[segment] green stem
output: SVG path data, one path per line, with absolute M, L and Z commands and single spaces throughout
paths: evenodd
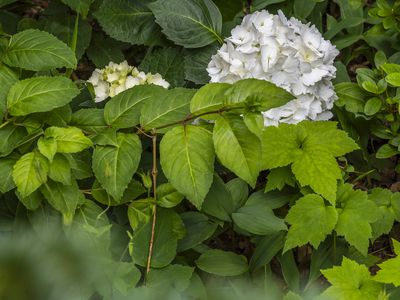
M 77 41 L 78 37 L 79 19 L 79 14 L 78 12 L 75 18 L 74 28 L 71 45 L 70 46 L 73 52 L 76 54 Z M 71 75 L 73 71 L 73 69 L 71 68 L 66 70 L 65 76 L 69 78 Z

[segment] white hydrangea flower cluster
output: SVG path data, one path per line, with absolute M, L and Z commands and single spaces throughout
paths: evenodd
M 276 125 L 281 122 L 290 123 L 297 123 L 305 119 L 316 120 L 326 120 L 332 117 L 330 110 L 337 98 L 331 80 L 336 76 L 336 69 L 333 65 L 334 59 L 340 52 L 328 41 L 323 39 L 322 35 L 314 25 L 304 24 L 295 18 L 287 19 L 280 10 L 277 15 L 270 14 L 266 9 L 245 16 L 241 24 L 235 27 L 231 32 L 231 36 L 225 40 L 224 44 L 212 58 L 207 69 L 212 82 L 222 82 L 233 83 L 241 79 L 250 78 L 262 79 L 271 82 L 293 94 L 297 98 L 280 107 L 263 112 L 265 126 Z
M 167 81 L 163 79 L 161 75 L 157 73 L 155 74 L 141 72 L 135 67 L 128 65 L 127 61 L 123 61 L 122 63 L 118 64 L 111 62 L 103 69 L 95 69 L 88 81 L 93 85 L 95 94 L 95 102 L 99 102 L 103 101 L 108 97 L 112 97 L 124 91 L 137 85 L 152 84 L 161 86 L 167 89 L 170 85 Z

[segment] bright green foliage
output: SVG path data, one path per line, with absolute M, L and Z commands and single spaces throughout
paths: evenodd
M 268 169 L 286 166 L 290 164 L 293 172 L 296 178 L 302 186 L 310 186 L 313 190 L 321 195 L 334 204 L 337 187 L 337 180 L 341 178 L 341 173 L 335 157 L 343 155 L 358 148 L 354 141 L 349 138 L 346 133 L 337 129 L 335 122 L 314 122 L 304 121 L 297 125 L 282 124 L 278 127 L 270 126 L 265 129 L 262 137 L 263 165 L 263 169 Z
M 290 168 L 288 167 L 280 167 L 271 170 L 267 177 L 267 183 L 265 188 L 265 192 L 268 192 L 276 189 L 281 190 L 282 190 L 285 185 L 288 185 L 294 187 L 295 183 L 295 180 Z
M 51 139 L 56 142 L 57 146 L 57 152 L 62 153 L 74 153 L 79 152 L 83 150 L 92 146 L 91 140 L 85 136 L 81 130 L 75 127 L 62 128 L 58 127 L 49 127 L 45 132 L 45 139 Z
M 16 116 L 23 116 L 37 112 L 46 112 L 65 105 L 71 101 L 74 97 L 78 95 L 79 91 L 75 84 L 67 78 L 63 77 L 45 77 L 41 76 L 23 80 L 13 85 L 10 90 L 7 97 L 7 106 L 9 114 Z
M 135 230 L 138 229 L 140 225 L 143 225 L 147 223 L 150 219 L 152 215 L 152 208 L 154 204 L 154 199 L 153 198 L 150 198 L 146 199 L 136 200 L 131 203 L 128 208 L 128 217 L 130 225 L 134 231 Z
M 291 248 L 309 243 L 316 249 L 317 249 L 320 243 L 325 240 L 326 236 L 332 233 L 338 219 L 338 214 L 335 208 L 330 205 L 326 205 L 323 199 L 319 195 L 309 194 L 297 200 L 295 205 L 291 207 L 287 216 L 286 215 L 286 220 L 291 226 L 289 229 L 284 249 L 284 252 Z
M 3 86 L 0 90 L 0 117 L 2 118 L 6 110 L 7 102 L 7 95 L 9 90 L 12 86 L 14 84 L 18 81 L 18 77 L 16 73 L 11 70 L 11 69 L 4 65 L 0 65 L 0 86 Z
M 195 92 L 193 89 L 176 88 L 164 92 L 164 93 L 152 98 L 151 101 L 146 102 L 143 107 L 141 113 L 140 123 L 143 128 L 147 130 L 164 126 L 177 122 L 185 118 L 189 113 L 189 103 Z M 163 132 L 168 129 L 159 130 L 156 132 Z
M 157 187 L 157 204 L 162 207 L 166 208 L 170 208 L 174 207 L 180 203 L 184 198 L 184 196 L 178 192 L 176 190 L 170 183 L 166 183 Z
M 30 152 L 24 155 L 17 161 L 13 167 L 13 172 L 12 176 L 19 193 L 20 193 L 22 197 L 27 197 L 36 190 L 44 183 L 47 181 L 47 175 L 49 168 L 48 161 L 43 155 L 36 151 Z
M 60 154 L 56 154 L 53 159 L 49 164 L 49 168 L 48 177 L 52 179 L 54 181 L 59 182 L 65 185 L 70 185 L 71 183 L 71 169 L 70 164 L 68 160 L 64 155 Z
M 322 273 L 332 285 L 322 294 L 329 299 L 343 299 L 366 300 L 377 300 L 381 290 L 381 285 L 373 280 L 366 266 L 357 263 L 343 256 L 342 266 L 335 266 L 331 269 L 321 270 Z
M 217 110 L 223 107 L 224 103 L 224 99 L 227 98 L 226 94 L 227 90 L 232 86 L 226 83 L 210 83 L 200 88 L 194 95 L 190 103 L 190 112 L 196 114 Z
M 248 269 L 247 260 L 244 256 L 236 254 L 232 252 L 224 251 L 217 249 L 213 249 L 205 252 L 196 260 L 196 265 L 202 270 L 209 273 L 221 276 L 236 276 L 245 273 Z
M 14 164 L 16 163 L 17 159 L 16 157 L 9 157 L 5 158 L 1 158 L 0 161 L 0 193 L 5 193 L 9 191 L 15 187 L 15 184 L 12 177 L 13 169 Z
M 400 286 L 400 272 L 399 274 L 400 266 L 400 257 L 398 256 L 400 253 L 400 243 L 392 238 L 392 240 L 395 254 L 397 255 L 395 258 L 389 259 L 382 263 L 378 265 L 380 269 L 376 275 L 374 276 L 374 280 L 378 282 L 392 284 L 397 287 Z
M 5 54 L 2 58 L 3 62 L 12 67 L 18 67 L 29 70 L 36 71 L 41 71 L 63 67 L 74 68 L 77 62 L 73 51 L 65 44 L 52 35 L 46 32 L 33 29 L 29 29 L 18 33 L 13 36 L 10 43 L 7 48 Z
M 378 220 L 372 224 L 373 234 L 373 238 L 377 238 L 383 234 L 388 234 L 392 228 L 395 220 L 400 220 L 400 193 L 394 193 L 389 190 L 380 188 L 374 188 L 368 198 L 373 201 L 378 207 L 378 214 L 380 215 Z
M 169 181 L 172 185 L 198 208 L 200 208 L 209 190 L 213 180 L 214 150 L 211 133 L 200 127 L 189 125 L 187 126 L 180 126 L 176 127 L 165 134 L 160 144 L 160 155 L 161 165 L 164 172 Z
M 140 115 L 143 104 L 154 99 L 162 98 L 162 93 L 164 90 L 162 87 L 153 85 L 138 85 L 119 94 L 106 103 L 104 110 L 104 119 L 108 125 L 111 125 L 116 128 L 128 128 L 137 125 L 139 122 Z
M 160 25 L 168 38 L 177 44 L 189 48 L 197 48 L 205 46 L 217 41 L 221 43 L 222 39 L 220 35 L 222 28 L 222 17 L 216 5 L 210 0 L 186 0 L 182 1 L 174 0 L 159 0 L 148 5 L 156 17 L 156 22 Z
M 107 0 L 102 2 L 100 8 L 95 12 L 94 16 L 96 17 L 103 29 L 108 35 L 117 40 L 134 44 L 142 44 L 151 45 L 159 39 L 159 33 L 157 24 L 154 21 L 154 17 L 145 4 L 147 2 L 142 0 L 133 2 L 129 0 Z
M 224 116 L 216 120 L 216 122 L 213 133 L 214 146 L 218 158 L 222 164 L 234 172 L 238 176 L 254 187 L 260 170 L 261 152 L 261 143 L 258 137 L 251 133 L 241 118 L 232 116 Z
M 118 146 L 96 146 L 93 155 L 93 160 L 92 167 L 97 179 L 105 189 L 114 199 L 119 200 L 122 196 L 137 169 L 141 157 L 142 147 L 137 135 L 132 134 L 118 133 L 117 138 Z
M 335 229 L 338 235 L 344 236 L 347 241 L 363 254 L 366 255 L 368 250 L 369 240 L 372 236 L 372 231 L 371 224 L 378 220 L 379 216 L 379 212 L 377 207 L 368 197 L 367 193 L 360 190 L 353 190 L 352 184 L 343 184 L 338 187 L 337 200 L 338 221 Z
M 54 156 L 57 152 L 57 141 L 52 138 L 48 138 L 40 137 L 40 138 L 37 143 L 38 148 L 39 152 L 47 158 L 50 162 L 53 160 Z

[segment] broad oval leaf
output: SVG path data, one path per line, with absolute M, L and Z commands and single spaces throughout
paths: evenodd
M 13 168 L 13 179 L 17 187 L 18 191 L 22 197 L 26 197 L 38 189 L 41 185 L 47 181 L 47 175 L 49 168 L 48 161 L 43 155 L 38 152 L 29 152 L 21 157 L 15 164 Z
M 141 111 L 143 104 L 153 99 L 158 99 L 163 100 L 163 94 L 167 94 L 167 90 L 160 86 L 154 85 L 139 85 L 125 91 L 117 95 L 107 102 L 104 109 L 104 118 L 107 124 L 117 128 L 126 128 L 133 127 L 138 124 Z
M 48 127 L 45 132 L 45 137 L 49 139 L 54 139 L 57 144 L 57 152 L 62 153 L 76 153 L 81 151 L 92 146 L 92 141 L 84 135 L 82 131 L 75 127 L 62 128 L 60 127 Z
M 104 116 L 104 110 L 96 108 L 89 108 L 85 109 L 81 109 L 73 113 L 71 120 L 71 125 L 78 127 L 87 132 L 96 134 L 104 130 L 108 127 L 105 121 Z
M 194 95 L 191 101 L 190 106 L 190 110 L 192 114 L 197 114 L 214 111 L 219 109 L 223 107 L 225 100 L 226 96 L 225 94 L 227 90 L 231 88 L 231 84 L 225 83 L 210 83 L 205 85 L 198 90 Z
M 137 169 L 141 156 L 142 148 L 141 143 L 137 135 L 133 134 L 118 133 L 117 138 L 118 146 L 96 146 L 93 155 L 92 167 L 97 179 L 109 194 L 117 201 L 121 198 L 128 185 Z
M 154 21 L 154 17 L 151 11 L 143 4 L 147 1 L 113 0 L 105 0 L 94 14 L 105 32 L 113 38 L 117 40 L 134 44 L 141 44 L 150 45 L 158 41 L 160 37 L 159 28 Z
M 37 112 L 46 112 L 65 105 L 70 102 L 73 98 L 79 94 L 79 90 L 71 80 L 65 77 L 34 77 L 20 81 L 13 85 L 10 90 L 7 97 L 7 103 L 8 111 L 11 115 L 18 116 L 22 116 Z
M 176 127 L 165 134 L 160 144 L 160 159 L 162 168 L 165 175 L 173 186 L 197 207 L 200 209 L 204 199 L 208 192 L 213 181 L 213 173 L 215 156 L 211 133 L 203 128 L 190 125 Z
M 162 27 L 164 32 L 170 40 L 186 48 L 197 48 L 205 46 L 217 41 L 224 43 L 221 36 L 222 24 L 222 17 L 216 5 L 210 0 L 159 0 L 148 5 L 156 17 L 156 22 Z
M 18 81 L 18 77 L 16 73 L 11 70 L 11 69 L 4 65 L 0 65 L 0 86 L 2 87 L 0 90 L 0 119 L 2 119 L 5 112 L 6 112 L 7 100 L 7 95 L 9 91 L 9 90 L 12 86 L 14 84 Z
M 149 130 L 169 125 L 182 120 L 189 114 L 189 109 L 190 101 L 195 93 L 195 89 L 175 88 L 155 97 L 150 101 L 145 103 L 141 111 L 140 124 L 144 129 Z M 170 127 L 157 130 L 157 132 L 164 132 L 170 128 Z
M 29 29 L 13 35 L 2 59 L 7 65 L 14 67 L 18 67 L 29 70 L 36 71 L 40 71 L 64 67 L 71 68 L 75 68 L 77 61 L 74 53 L 70 47 L 49 33 L 47 32 L 34 29 Z
M 244 180 L 250 185 L 254 187 L 259 173 L 261 169 L 261 142 L 259 138 L 248 130 L 241 117 L 231 117 L 222 117 L 216 120 L 216 122 L 213 133 L 213 137 L 215 149 L 218 158 L 224 166 L 231 170 L 238 176 Z
M 236 254 L 232 252 L 224 251 L 217 249 L 213 249 L 205 252 L 196 260 L 196 265 L 202 270 L 209 273 L 221 276 L 237 276 L 247 272 L 248 268 L 247 260 L 245 256 Z

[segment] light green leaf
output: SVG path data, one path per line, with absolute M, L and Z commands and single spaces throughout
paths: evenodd
M 93 155 L 92 167 L 97 179 L 110 195 L 117 201 L 122 197 L 124 192 L 137 169 L 141 156 L 142 149 L 140 140 L 137 135 L 133 134 L 118 133 L 117 136 L 118 146 L 96 146 Z
M 34 29 L 29 29 L 13 35 L 4 55 L 2 58 L 3 62 L 12 67 L 18 67 L 29 70 L 36 71 L 40 71 L 65 67 L 74 69 L 77 63 L 74 52 L 65 44 L 52 35 L 47 32 Z
M 191 100 L 190 107 L 190 112 L 193 114 L 199 114 L 211 111 L 215 111 L 223 107 L 224 101 L 226 97 L 225 92 L 232 86 L 227 83 L 209 83 L 200 88 L 194 95 Z
M 90 5 L 95 1 L 93 0 L 61 0 L 63 3 L 67 5 L 72 9 L 77 12 L 84 17 L 86 17 L 88 13 Z
M 394 247 L 394 251 L 397 256 L 394 258 L 389 259 L 378 265 L 380 269 L 373 279 L 378 282 L 389 284 L 392 284 L 397 287 L 400 286 L 400 275 L 399 271 L 400 267 L 400 256 L 399 258 L 400 250 L 400 243 L 392 238 L 393 245 Z
M 72 180 L 70 185 L 65 185 L 61 183 L 50 180 L 42 186 L 40 190 L 49 203 L 58 211 L 62 213 L 65 221 L 67 223 L 71 222 L 74 215 L 77 207 L 79 203 L 84 201 L 85 198 L 83 194 L 80 190 L 75 180 Z
M 335 90 L 339 98 L 335 103 L 335 105 L 340 106 L 345 106 L 346 110 L 353 113 L 362 112 L 364 108 L 365 102 L 367 98 L 367 93 L 362 89 L 356 83 L 344 82 L 335 85 Z
M 157 99 L 164 100 L 164 96 L 169 92 L 160 86 L 152 85 L 139 85 L 125 91 L 117 95 L 107 102 L 104 109 L 104 118 L 107 124 L 117 128 L 126 128 L 133 127 L 138 124 L 142 106 L 153 99 Z
M 296 125 L 286 124 L 280 124 L 279 127 L 270 126 L 265 128 L 262 138 L 263 148 L 263 164 L 265 169 L 287 166 L 293 163 L 291 167 L 296 178 L 302 186 L 308 185 L 316 192 L 322 195 L 333 204 L 335 203 L 337 184 L 337 180 L 341 178 L 341 172 L 335 158 L 359 148 L 353 140 L 349 138 L 345 132 L 337 129 L 335 122 L 316 122 L 304 121 Z
M 156 17 L 156 21 L 162 28 L 167 37 L 175 43 L 186 48 L 198 48 L 209 45 L 215 41 L 223 42 L 221 35 L 222 25 L 222 17 L 216 5 L 210 0 L 159 0 L 148 5 Z
M 75 84 L 69 79 L 65 77 L 46 77 L 34 77 L 20 81 L 12 86 L 7 97 L 7 103 L 8 111 L 11 115 L 18 116 L 22 116 L 37 112 L 46 112 L 65 105 L 70 102 L 73 98 L 79 94 L 79 91 Z
M 177 213 L 172 210 L 162 209 L 157 209 L 157 221 L 155 227 L 156 234 L 154 239 L 153 248 L 153 253 L 151 263 L 151 268 L 161 268 L 170 264 L 176 255 L 177 241 L 184 236 L 185 232 L 182 221 Z M 132 241 L 133 245 L 132 257 L 135 263 L 141 266 L 146 266 L 147 262 L 148 252 L 151 233 L 152 222 L 147 223 L 134 232 Z
M 198 212 L 190 211 L 184 213 L 180 215 L 185 226 L 186 230 L 186 234 L 178 243 L 178 253 L 192 248 L 196 246 L 211 237 L 217 228 L 217 223 L 212 222 L 207 216 Z
M 295 185 L 295 181 L 294 176 L 290 168 L 288 167 L 278 167 L 280 168 L 275 168 L 271 170 L 267 177 L 267 181 L 265 189 L 265 193 L 276 189 L 280 191 L 284 188 L 285 184 L 294 187 Z
M 162 168 L 165 175 L 168 179 L 170 183 L 199 209 L 200 209 L 204 199 L 209 190 L 213 180 L 214 160 L 215 156 L 211 133 L 205 129 L 191 125 L 176 127 L 166 133 L 160 143 L 160 159 Z
M 17 158 L 12 156 L 9 157 L 0 159 L 0 192 L 4 194 L 5 193 L 9 191 L 15 187 L 15 184 L 12 177 L 13 169 L 14 164 L 17 162 Z
M 169 291 L 176 290 L 179 292 L 183 292 L 189 286 L 190 282 L 194 269 L 193 267 L 186 266 L 174 264 L 161 269 L 154 269 L 149 273 L 147 281 L 147 285 L 151 288 L 163 291 Z
M 128 217 L 130 225 L 131 226 L 133 230 L 137 230 L 140 226 L 145 224 L 149 222 L 152 215 L 152 208 L 154 204 L 154 200 L 153 198 L 150 198 L 146 199 L 142 199 L 133 201 L 129 204 L 128 209 Z
M 134 44 L 139 44 L 151 45 L 158 41 L 160 37 L 159 28 L 155 22 L 153 14 L 146 6 L 147 1 L 113 0 L 105 0 L 94 14 L 105 32 L 113 38 L 117 40 Z
M 189 113 L 189 109 L 190 101 L 195 93 L 195 89 L 175 88 L 167 91 L 158 97 L 154 97 L 149 101 L 145 103 L 141 111 L 140 124 L 144 129 L 149 130 L 177 122 L 185 118 Z M 167 129 L 161 130 L 157 130 L 157 132 L 164 132 L 172 127 L 168 127 Z
M 231 116 L 233 117 L 222 117 L 216 120 L 216 122 L 213 133 L 214 146 L 218 157 L 222 164 L 248 183 L 250 185 L 254 187 L 259 173 L 261 169 L 261 143 L 258 137 L 249 131 L 241 118 Z
M 83 150 L 92 146 L 91 140 L 85 136 L 81 130 L 75 127 L 69 127 L 65 128 L 57 127 L 50 127 L 45 130 L 45 138 L 49 139 L 54 139 L 57 144 L 57 152 L 62 153 L 74 153 L 79 152 Z
M 104 118 L 104 110 L 95 108 L 89 108 L 87 109 L 81 109 L 73 113 L 71 120 L 71 125 L 79 128 L 86 132 L 97 134 L 107 128 L 107 125 Z M 108 101 L 111 102 L 112 100 Z
M 176 190 L 170 183 L 164 183 L 166 184 L 159 185 L 157 188 L 157 205 L 166 208 L 170 208 L 174 207 L 180 203 L 184 198 L 184 196 L 177 191 Z
M 397 73 L 390 73 L 390 74 L 385 77 L 387 78 L 385 78 L 388 83 L 396 87 L 400 87 L 400 72 L 395 72 Z
M 248 271 L 248 267 L 247 260 L 245 256 L 236 254 L 232 252 L 224 251 L 217 249 L 213 249 L 205 252 L 196 260 L 196 264 L 198 268 L 208 273 L 220 276 L 235 276 L 240 275 Z
M 366 103 L 364 108 L 364 112 L 367 116 L 371 116 L 379 112 L 382 106 L 382 100 L 376 97 L 369 99 Z
M 42 202 L 44 198 L 42 194 L 41 195 L 40 190 L 36 190 L 36 191 L 32 193 L 28 196 L 26 197 L 22 197 L 20 193 L 17 191 L 16 190 L 16 195 L 21 203 L 26 207 L 26 209 L 33 211 L 40 207 L 40 205 Z
M 373 281 L 368 269 L 365 265 L 361 265 L 343 256 L 342 266 L 335 266 L 330 269 L 326 269 L 321 271 L 328 281 L 333 285 L 323 292 L 323 295 L 329 299 L 358 299 L 373 300 L 377 299 L 381 291 L 381 285 Z
M 65 185 L 70 185 L 71 183 L 71 168 L 69 162 L 67 158 L 61 154 L 55 154 L 54 158 L 50 164 L 49 165 L 49 169 L 48 176 L 54 181 L 60 182 L 61 183 Z
M 0 90 L 0 120 L 2 120 L 5 112 L 6 112 L 7 102 L 7 95 L 9 91 L 13 84 L 14 84 L 18 81 L 18 77 L 16 73 L 6 66 L 2 64 L 1 66 L 0 64 L 0 86 L 2 87 Z
M 232 218 L 235 224 L 242 229 L 249 232 L 253 234 L 262 235 L 267 235 L 275 233 L 283 230 L 287 230 L 284 220 L 277 217 L 269 206 L 267 201 L 263 201 L 266 199 L 254 199 L 249 198 L 245 205 L 232 214 Z
M 292 248 L 310 243 L 316 250 L 320 243 L 325 240 L 326 236 L 330 234 L 335 227 L 338 217 L 338 213 L 334 207 L 325 204 L 323 199 L 319 195 L 309 194 L 296 201 L 295 205 L 291 207 L 287 216 L 286 215 L 286 220 L 291 226 L 289 229 L 284 248 L 284 252 Z
M 42 155 L 38 152 L 29 152 L 21 157 L 15 164 L 13 168 L 13 172 L 12 176 L 18 190 L 22 197 L 27 197 L 36 190 L 44 183 L 47 181 L 47 175 L 49 168 L 47 159 Z
M 51 163 L 53 159 L 55 154 L 57 153 L 57 141 L 52 138 L 48 138 L 40 137 L 37 143 L 38 148 L 39 152 L 43 155 L 44 155 Z
M 335 229 L 338 235 L 344 236 L 346 240 L 360 252 L 366 256 L 369 244 L 369 239 L 372 238 L 372 233 L 371 224 L 378 220 L 379 215 L 379 211 L 377 207 L 368 197 L 367 193 L 360 190 L 353 190 L 352 184 L 343 184 L 338 187 L 337 200 L 338 221 Z
M 142 71 L 147 73 L 149 72 L 153 74 L 157 73 L 161 75 L 163 79 L 170 83 L 172 87 L 184 86 L 185 82 L 183 52 L 181 48 L 175 47 L 171 47 L 167 48 L 161 48 L 157 49 L 152 52 L 147 54 L 144 58 L 140 64 L 138 68 Z
M 379 159 L 384 159 L 389 158 L 399 153 L 398 148 L 393 146 L 389 144 L 383 144 L 383 145 L 379 147 L 379 148 L 376 152 L 375 156 Z

